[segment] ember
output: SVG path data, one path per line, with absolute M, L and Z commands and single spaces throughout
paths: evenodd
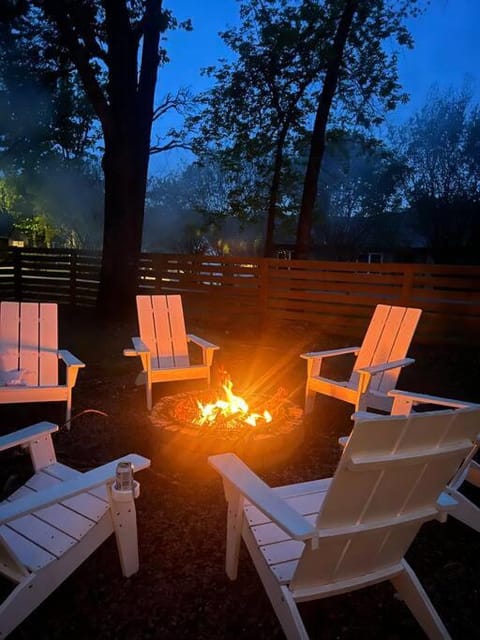
M 236 426 L 236 422 L 242 422 L 254 427 L 257 426 L 257 421 L 262 420 L 268 423 L 272 421 L 272 417 L 269 411 L 264 410 L 262 414 L 253 412 L 252 414 L 247 403 L 242 397 L 233 394 L 233 382 L 228 378 L 222 388 L 225 394 L 225 398 L 204 404 L 198 400 L 197 402 L 200 413 L 192 422 L 199 425 L 209 425 L 219 419 L 224 419 L 226 426 Z
M 285 388 L 279 388 L 275 394 L 266 398 L 253 394 L 249 399 L 252 410 L 243 398 L 234 394 L 232 390 L 234 384 L 227 378 L 222 387 L 225 394 L 225 398 L 218 399 L 218 395 L 209 390 L 197 393 L 196 397 L 192 393 L 178 394 L 170 399 L 166 399 L 153 409 L 154 421 L 161 416 L 165 419 L 194 430 L 227 439 L 248 438 L 250 433 L 261 434 L 270 434 L 283 429 L 283 425 L 291 419 L 293 411 L 296 419 L 298 409 L 292 405 Z

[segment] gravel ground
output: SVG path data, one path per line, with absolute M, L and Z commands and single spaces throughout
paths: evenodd
M 134 386 L 140 361 L 121 356 L 136 331 L 134 323 L 99 328 L 88 315 L 62 318 L 60 346 L 68 348 L 86 363 L 74 391 L 74 418 L 70 432 L 63 429 L 55 436 L 58 460 L 84 470 L 133 451 L 151 458 L 151 468 L 138 475 L 142 493 L 137 502 L 141 570 L 128 580 L 121 575 L 113 536 L 70 577 L 10 636 L 12 640 L 77 638 L 145 640 L 151 638 L 166 640 L 281 639 L 283 634 L 246 551 L 242 549 L 238 580 L 230 582 L 224 572 L 225 504 L 220 480 L 208 466 L 205 455 L 173 454 L 147 416 L 143 387 Z M 223 328 L 188 328 L 222 347 L 215 357 L 215 376 L 227 369 L 238 391 L 256 389 L 269 394 L 284 386 L 292 401 L 301 405 L 305 379 L 305 364 L 298 356 L 302 351 L 356 344 L 358 339 L 337 338 L 303 326 L 290 325 L 262 335 L 253 328 L 231 333 Z M 451 518 L 445 525 L 430 523 L 423 528 L 407 556 L 452 635 L 457 640 L 478 637 L 477 611 L 480 600 L 480 536 Z M 423 638 L 423 634 L 403 603 L 396 599 L 388 583 L 343 596 L 300 605 L 312 640 L 379 638 L 389 640 Z M 275 464 L 264 455 L 253 462 L 254 469 L 272 486 L 332 475 L 339 457 L 338 437 L 350 431 L 352 407 L 328 398 L 319 398 L 313 418 L 306 425 L 304 443 L 285 461 Z M 475 346 L 419 345 L 413 343 L 410 354 L 417 362 L 403 372 L 398 388 L 480 402 L 478 379 L 480 348 Z M 0 408 L 3 433 L 44 419 L 62 424 L 63 406 L 47 404 Z M 2 458 L 1 475 L 4 490 L 19 483 L 27 469 L 24 456 L 10 454 Z M 201 383 L 155 385 L 154 400 L 178 391 L 193 389 Z M 472 498 L 480 503 L 479 490 L 473 490 Z

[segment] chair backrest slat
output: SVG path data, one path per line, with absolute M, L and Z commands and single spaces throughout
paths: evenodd
M 181 295 L 162 295 L 146 296 L 137 296 L 137 306 L 140 335 L 152 354 L 152 366 L 155 368 L 188 367 L 190 363 L 188 353 L 188 349 L 182 304 Z
M 363 367 L 386 363 L 402 359 L 406 356 L 422 312 L 421 309 L 381 305 L 377 305 L 365 335 L 353 369 L 350 381 L 356 385 L 358 381 L 358 369 Z M 396 368 L 373 377 L 370 388 L 373 391 L 385 392 L 394 387 L 402 369 Z
M 306 546 L 295 573 L 292 588 L 304 588 L 313 582 L 320 584 L 336 580 L 353 579 L 357 576 L 381 571 L 390 566 L 400 563 L 423 522 L 435 516 L 437 512 L 436 504 L 440 494 L 471 449 L 479 430 L 480 407 L 420 413 L 407 416 L 381 416 L 363 417 L 357 421 L 343 453 L 316 521 L 320 536 L 319 550 Z M 338 534 L 322 539 L 320 532 L 336 530 Z
M 25 378 L 30 386 L 39 386 L 39 354 L 40 350 L 39 337 L 39 305 L 36 303 L 20 303 L 20 329 L 19 352 L 19 362 L 20 368 L 25 370 Z
M 19 320 L 20 308 L 18 303 L 10 302 L 2 302 L 0 309 L 0 370 L 5 371 L 19 369 L 19 335 L 20 329 Z
M 39 364 L 39 382 L 41 386 L 58 385 L 58 331 L 57 304 L 53 303 L 40 303 L 39 316 L 40 320 L 39 329 L 40 336 L 39 340 L 41 347 L 41 352 Z

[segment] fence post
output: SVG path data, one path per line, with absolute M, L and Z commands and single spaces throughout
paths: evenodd
M 269 277 L 269 266 L 270 260 L 267 258 L 259 258 L 259 307 L 261 316 L 260 319 L 262 330 L 263 331 L 266 327 L 268 319 Z
M 13 247 L 13 257 L 14 279 L 14 296 L 16 301 L 22 301 L 22 254 L 21 256 L 22 249 L 19 247 Z
M 411 306 L 413 298 L 413 288 L 414 264 L 405 264 L 404 267 L 403 280 L 402 284 L 401 299 L 401 303 L 404 306 Z
M 74 307 L 76 303 L 77 275 L 77 252 L 73 249 L 70 255 L 70 304 Z

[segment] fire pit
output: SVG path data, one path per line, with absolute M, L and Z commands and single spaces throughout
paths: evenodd
M 190 459 L 192 455 L 206 456 L 219 453 L 234 452 L 247 462 L 277 463 L 286 460 L 303 441 L 304 434 L 303 421 L 303 411 L 289 400 L 285 391 L 281 389 L 269 398 L 256 395 L 248 398 L 249 404 L 242 398 L 233 393 L 231 381 L 227 381 L 223 386 L 223 397 L 217 398 L 215 392 L 210 390 L 180 393 L 162 398 L 154 407 L 150 416 L 151 424 L 160 431 L 163 445 L 168 448 L 168 454 L 178 459 Z

